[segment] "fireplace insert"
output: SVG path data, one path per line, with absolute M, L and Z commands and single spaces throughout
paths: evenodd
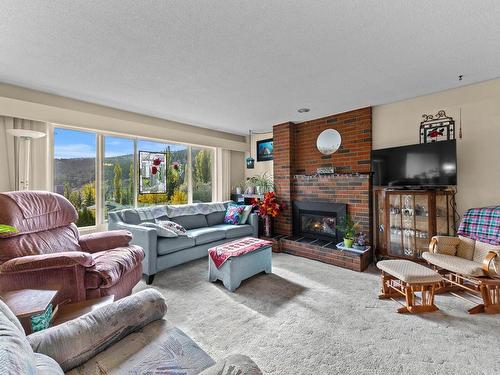
M 338 224 L 346 218 L 346 204 L 326 202 L 293 201 L 293 221 L 294 235 L 298 236 L 324 240 L 329 241 L 341 241 L 341 234 L 337 229 Z

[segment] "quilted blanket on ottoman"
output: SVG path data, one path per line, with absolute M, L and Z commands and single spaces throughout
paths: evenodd
M 273 244 L 269 241 L 251 237 L 244 237 L 246 238 L 239 239 L 235 241 L 229 242 L 219 246 L 213 247 L 208 250 L 210 256 L 217 268 L 219 268 L 223 265 L 225 261 L 231 257 L 235 257 L 243 255 L 262 248 L 267 246 L 271 246 Z

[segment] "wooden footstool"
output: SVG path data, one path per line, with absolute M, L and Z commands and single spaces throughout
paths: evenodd
M 398 313 L 419 313 L 430 312 L 438 310 L 434 303 L 434 297 L 435 289 L 442 280 L 442 277 L 436 272 L 420 264 L 406 260 L 386 260 L 377 262 L 377 266 L 382 272 L 381 278 L 382 286 L 381 294 L 379 296 L 380 299 L 391 299 L 405 297 L 405 305 L 397 310 Z M 418 299 L 414 292 L 421 292 L 420 303 L 417 303 Z

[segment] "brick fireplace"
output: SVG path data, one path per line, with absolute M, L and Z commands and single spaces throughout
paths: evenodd
M 290 207 L 275 221 L 275 233 L 287 236 L 296 235 L 299 225 L 294 218 L 294 205 L 307 202 L 315 202 L 321 204 L 336 204 L 345 205 L 347 212 L 355 221 L 359 222 L 362 229 L 371 239 L 370 210 L 370 200 L 371 190 L 369 173 L 372 139 L 371 108 L 365 108 L 300 123 L 289 122 L 273 126 L 274 148 L 274 174 L 277 196 Z M 316 139 L 322 131 L 330 128 L 336 129 L 342 136 L 341 148 L 334 154 L 325 156 L 316 149 Z M 335 254 L 332 247 L 330 255 L 328 248 L 319 249 L 316 253 L 306 246 L 287 246 L 289 241 L 282 241 L 282 250 L 287 252 L 330 263 L 337 264 L 332 259 Z M 332 175 L 316 175 L 319 167 L 335 167 L 336 173 Z M 322 240 L 328 239 L 320 236 Z

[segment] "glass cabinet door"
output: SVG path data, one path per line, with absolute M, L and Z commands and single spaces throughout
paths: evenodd
M 416 253 L 415 232 L 415 195 L 411 195 L 402 195 L 402 207 L 401 211 L 402 221 L 403 254 L 406 257 L 414 257 Z
M 381 191 L 377 191 L 376 196 L 377 203 L 376 206 L 377 207 L 376 216 L 377 223 L 376 234 L 377 248 L 385 252 L 386 251 L 385 240 L 385 207 L 384 200 L 385 196 L 384 192 L 380 190 Z
M 429 227 L 429 199 L 427 193 L 422 195 L 415 195 L 414 215 L 415 225 L 415 255 L 417 258 L 421 258 L 421 254 L 426 251 L 428 251 L 429 242 L 430 238 Z
M 436 194 L 436 234 L 439 236 L 451 236 L 455 234 L 453 212 L 450 200 L 452 195 L 444 194 Z
M 396 256 L 403 256 L 402 225 L 401 210 L 402 204 L 401 199 L 401 195 L 397 194 L 388 194 L 389 204 L 389 230 L 388 237 L 389 247 L 388 251 L 389 255 Z

